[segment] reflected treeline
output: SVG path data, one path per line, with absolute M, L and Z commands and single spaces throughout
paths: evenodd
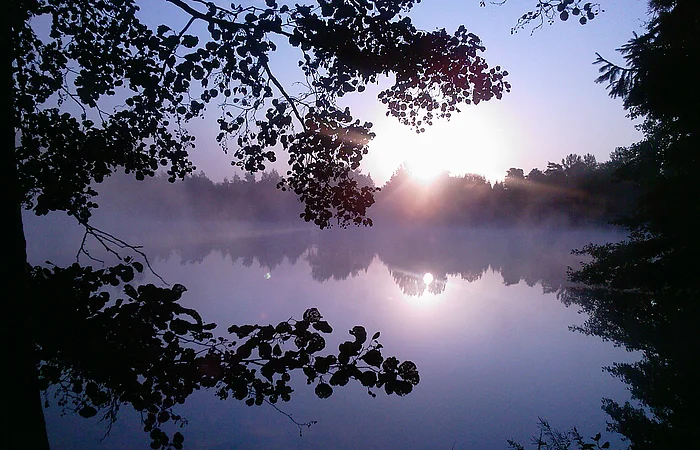
M 395 282 L 401 289 L 404 294 L 411 296 L 421 296 L 426 292 L 434 295 L 441 294 L 445 290 L 447 283 L 447 276 L 442 276 L 436 279 L 430 271 L 425 274 L 406 272 L 394 269 L 390 269 L 390 273 Z
M 574 275 L 574 280 L 586 282 L 588 286 L 567 287 L 557 293 L 564 304 L 578 306 L 588 317 L 584 324 L 573 329 L 643 354 L 642 359 L 633 363 L 616 363 L 605 369 L 627 384 L 635 402 L 619 403 L 611 399 L 603 399 L 603 408 L 611 418 L 609 429 L 622 434 L 630 441 L 633 449 L 667 449 L 693 448 L 697 439 L 700 393 L 700 327 L 700 293 L 695 279 L 668 283 L 680 270 L 661 273 L 648 272 L 653 264 L 640 264 L 638 257 L 629 255 L 627 263 L 614 262 L 614 252 L 603 251 L 608 254 L 599 256 L 595 264 Z M 606 272 L 598 271 L 598 266 L 613 263 L 617 266 Z M 628 242 L 611 247 L 619 249 L 635 250 Z M 603 274 L 608 281 L 597 278 Z
M 554 292 L 567 284 L 567 266 L 577 267 L 580 259 L 570 254 L 570 250 L 581 246 L 589 240 L 600 242 L 612 239 L 612 230 L 604 231 L 600 229 L 569 230 L 512 228 L 506 229 L 476 229 L 441 227 L 400 228 L 377 233 L 376 246 L 378 258 L 391 270 L 394 279 L 406 295 L 419 295 L 424 292 L 439 293 L 443 291 L 449 275 L 471 282 L 478 280 L 489 269 L 501 274 L 504 284 L 511 285 L 523 281 L 530 286 L 540 284 L 545 292 Z M 427 272 L 433 277 L 432 283 L 426 283 L 423 277 Z
M 324 232 L 315 234 L 307 259 L 312 271 L 312 278 L 317 281 L 322 282 L 329 280 L 344 280 L 350 277 L 354 277 L 366 271 L 376 256 L 376 252 L 371 235 L 363 230 L 344 230 L 340 232 Z
M 530 286 L 541 284 L 545 292 L 555 292 L 567 284 L 567 266 L 577 267 L 581 257 L 570 254 L 571 249 L 580 247 L 591 241 L 606 242 L 617 237 L 613 229 L 534 229 L 516 228 L 500 229 L 448 227 L 403 227 L 317 231 L 304 229 L 291 230 L 257 227 L 227 233 L 221 225 L 216 232 L 214 225 L 209 225 L 208 231 L 195 240 L 174 239 L 162 240 L 149 234 L 129 238 L 135 242 L 148 242 L 148 254 L 160 259 L 177 258 L 181 264 L 198 263 L 212 252 L 218 252 L 233 263 L 239 262 L 245 266 L 257 265 L 271 271 L 285 262 L 293 264 L 303 260 L 310 265 L 312 278 L 317 281 L 342 280 L 356 276 L 366 271 L 376 257 L 389 269 L 396 283 L 407 295 L 420 295 L 425 292 L 437 294 L 444 290 L 449 277 L 457 277 L 470 282 L 478 280 L 488 269 L 501 273 L 505 285 L 516 284 L 523 281 Z M 171 229 L 162 234 L 163 228 L 159 227 L 162 236 L 178 235 Z M 422 278 L 429 273 L 433 279 L 428 283 Z

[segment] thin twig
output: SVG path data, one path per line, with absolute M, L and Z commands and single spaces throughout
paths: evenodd
M 303 423 L 295 420 L 291 414 L 284 411 L 268 400 L 264 398 L 264 402 L 272 407 L 280 413 L 284 415 L 298 427 L 299 429 L 300 436 L 302 436 L 302 432 L 304 427 L 309 428 L 313 425 L 317 423 L 317 421 L 311 421 Z
M 105 231 L 96 228 L 84 221 L 80 220 L 79 223 L 86 229 L 82 241 L 75 259 L 79 259 L 80 254 L 84 254 L 93 260 L 100 261 L 90 255 L 85 246 L 86 239 L 88 234 L 95 238 L 106 251 L 114 255 L 119 261 L 124 260 L 113 246 L 119 249 L 126 249 L 138 254 L 144 261 L 150 272 L 160 280 L 164 285 L 170 285 L 153 269 L 147 256 L 142 250 L 143 246 L 136 246 L 128 243 Z

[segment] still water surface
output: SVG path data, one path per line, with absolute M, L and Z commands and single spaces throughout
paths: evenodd
M 203 449 L 255 448 L 342 449 L 377 448 L 494 449 L 507 447 L 506 438 L 513 438 L 528 446 L 539 416 L 564 429 L 576 426 L 586 436 L 605 429 L 606 415 L 600 408 L 602 396 L 624 401 L 629 398 L 624 385 L 600 369 L 612 363 L 635 360 L 635 356 L 598 339 L 572 332 L 567 327 L 584 322 L 585 317 L 558 302 L 556 291 L 566 284 L 566 266 L 578 266 L 578 258 L 569 251 L 588 242 L 615 240 L 621 236 L 604 230 L 483 230 L 435 228 L 388 230 L 350 230 L 327 233 L 306 230 L 290 231 L 251 225 L 238 227 L 235 232 L 223 226 L 143 224 L 130 242 L 145 243 L 155 271 L 170 283 L 181 283 L 189 288 L 181 303 L 198 310 L 205 321 L 217 322 L 220 334 L 231 324 L 274 323 L 301 315 L 308 308 L 316 306 L 336 331 L 327 339 L 327 353 L 350 336 L 345 332 L 356 325 L 364 325 L 370 334 L 380 330 L 385 354 L 416 362 L 422 380 L 406 398 L 380 394 L 373 399 L 359 383 L 336 389 L 329 399 L 319 400 L 300 375 L 291 402 L 279 405 L 299 421 L 319 421 L 300 436 L 294 423 L 269 406 L 248 407 L 238 401 L 218 401 L 212 392 L 198 392 L 180 409 L 190 422 L 184 430 L 186 448 Z M 129 405 L 123 407 L 109 437 L 100 442 L 107 425 L 73 416 L 60 417 L 58 406 L 47 409 L 48 431 L 54 448 L 146 448 L 149 441 Z M 62 248 L 49 247 L 45 242 L 56 241 L 51 231 L 29 233 L 32 262 L 70 260 L 80 239 L 61 228 L 53 228 L 65 234 Z

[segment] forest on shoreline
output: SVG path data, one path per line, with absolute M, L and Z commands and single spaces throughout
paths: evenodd
M 545 169 L 534 168 L 526 174 L 522 168 L 510 168 L 502 181 L 490 182 L 483 175 L 471 174 L 454 176 L 444 173 L 428 182 L 414 178 L 402 165 L 375 195 L 376 202 L 368 211 L 375 224 L 472 225 L 548 225 L 575 226 L 601 225 L 626 217 L 632 210 L 640 193 L 639 186 L 629 181 L 621 181 L 618 176 L 626 157 L 625 149 L 619 148 L 611 153 L 610 160 L 600 163 L 590 154 L 582 156 L 570 154 L 557 163 L 549 162 Z M 295 194 L 276 188 L 282 177 L 274 169 L 256 177 L 251 174 L 214 183 L 202 171 L 171 184 L 164 175 L 137 181 L 127 175 L 115 175 L 98 186 L 102 203 L 118 213 L 164 219 L 213 220 L 299 224 L 299 216 L 303 209 Z M 376 186 L 371 176 L 356 172 L 354 177 L 359 186 Z

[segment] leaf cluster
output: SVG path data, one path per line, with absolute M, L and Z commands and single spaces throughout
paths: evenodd
M 598 15 L 604 11 L 598 2 L 591 2 L 584 0 L 552 0 L 550 1 L 538 1 L 536 5 L 530 10 L 526 12 L 517 20 L 516 24 L 511 30 L 511 34 L 516 33 L 520 30 L 532 26 L 531 33 L 542 27 L 546 21 L 550 26 L 558 20 L 565 22 L 572 18 L 577 18 L 578 24 L 585 25 L 595 19 Z M 491 3 L 503 4 L 506 0 L 499 2 L 493 2 Z M 485 2 L 482 2 L 482 6 L 485 6 Z
M 264 170 L 280 150 L 288 153 L 290 168 L 279 187 L 294 191 L 306 207 L 302 217 L 326 228 L 334 217 L 338 224 L 372 224 L 365 214 L 373 201 L 373 188 L 356 186 L 347 175 L 357 169 L 372 137 L 371 124 L 354 118 L 349 110 L 338 107 L 338 100 L 346 94 L 362 91 L 381 76 L 394 76 L 394 84 L 379 95 L 391 115 L 420 133 L 437 118 L 449 118 L 462 105 L 500 97 L 511 89 L 503 69 L 490 67 L 480 55 L 485 49 L 479 38 L 461 26 L 453 35 L 443 30 L 428 32 L 417 30 L 406 15 L 415 0 L 319 0 L 316 5 L 289 5 L 270 0 L 263 6 L 224 5 L 186 0 L 161 0 L 185 14 L 189 22 L 179 31 L 164 23 L 152 29 L 139 20 L 136 0 L 90 1 L 38 0 L 18 5 L 13 37 L 16 156 L 19 165 L 24 205 L 39 214 L 61 209 L 87 222 L 96 192 L 89 186 L 121 168 L 141 179 L 165 167 L 171 182 L 195 170 L 187 155 L 195 146 L 195 137 L 188 130 L 187 123 L 204 116 L 211 105 L 220 108 L 218 141 L 226 152 L 233 141 L 233 164 L 251 172 Z M 298 50 L 301 92 L 291 91 L 272 70 L 273 56 L 280 44 Z M 206 37 L 187 34 L 194 22 L 206 25 Z M 49 22 L 47 34 L 33 26 L 37 19 Z
M 66 268 L 32 268 L 31 301 L 37 312 L 36 327 L 39 378 L 48 405 L 50 391 L 65 411 L 74 411 L 86 419 L 100 414 L 112 426 L 121 405 L 129 404 L 141 413 L 144 431 L 150 434 L 153 448 L 182 448 L 183 437 L 179 432 L 170 437 L 162 430 L 165 423 L 184 426 L 186 420 L 175 410 L 197 389 L 214 389 L 220 399 L 234 398 L 252 406 L 290 400 L 293 390 L 289 383 L 293 371 L 303 372 L 319 397 L 326 398 L 333 393 L 331 386 L 344 386 L 353 378 L 369 389 L 383 387 L 387 394 L 406 395 L 420 380 L 415 364 L 382 355 L 377 332 L 368 342 L 366 330 L 358 325 L 349 332 L 355 338 L 340 345 L 337 354 L 319 355 L 326 345 L 323 335 L 334 331 L 314 307 L 306 311 L 300 321 L 292 319 L 275 325 L 233 325 L 227 331 L 236 338 L 213 335 L 215 324 L 203 322 L 198 313 L 178 304 L 185 289 L 182 285 L 162 288 L 149 284 L 133 286 L 134 275 L 144 269 L 140 263 L 128 259 L 116 266 L 97 270 L 75 264 Z M 114 292 L 120 286 L 124 295 L 115 297 Z

